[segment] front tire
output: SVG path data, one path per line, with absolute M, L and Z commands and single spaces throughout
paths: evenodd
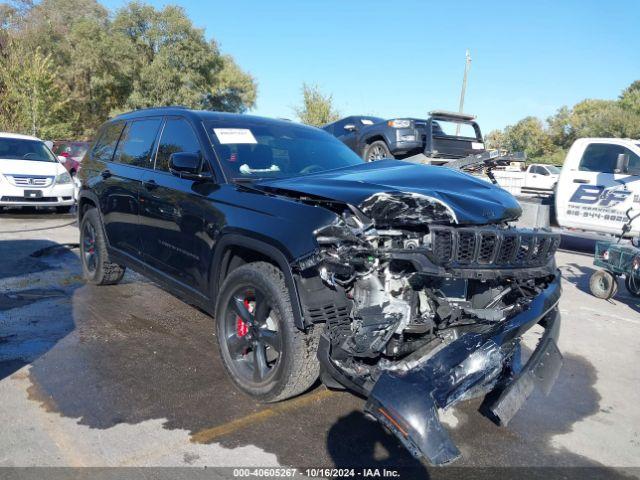
M 320 329 L 311 327 L 307 333 L 300 331 L 295 325 L 289 294 L 282 272 L 274 266 L 265 262 L 256 262 L 244 265 L 232 271 L 223 282 L 216 307 L 216 330 L 220 355 L 224 366 L 232 381 L 241 391 L 263 402 L 275 402 L 295 396 L 307 390 L 319 377 L 319 363 L 317 359 L 317 351 Z
M 614 296 L 618 288 L 617 279 L 611 272 L 604 270 L 598 270 L 591 275 L 589 283 L 591 292 L 595 297 L 608 300 Z
M 625 286 L 628 292 L 635 297 L 640 297 L 640 279 L 636 278 L 632 278 L 632 274 L 626 275 L 625 280 Z
M 388 147 L 384 141 L 378 140 L 366 146 L 363 155 L 363 159 L 368 162 L 380 160 L 387 158 L 392 159 L 394 158 Z
M 106 246 L 106 241 L 100 217 L 98 212 L 94 207 L 85 213 L 80 224 L 80 241 L 81 259 L 83 274 L 87 282 L 97 285 L 110 285 L 119 283 L 123 277 L 126 268 L 110 261 Z

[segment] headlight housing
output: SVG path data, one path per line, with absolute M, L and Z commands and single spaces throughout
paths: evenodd
M 389 126 L 393 128 L 410 128 L 411 126 L 411 120 L 405 119 L 395 119 L 387 121 L 388 125 Z
M 68 172 L 64 171 L 66 172 L 61 173 L 55 177 L 55 183 L 58 184 L 67 184 L 72 183 L 72 179 Z
M 394 192 L 388 193 L 380 192 L 369 197 L 358 206 L 366 216 L 374 220 L 376 227 L 383 226 L 391 226 L 401 224 L 407 226 L 411 225 L 420 226 L 428 223 L 449 224 L 454 224 L 458 223 L 455 211 L 448 205 L 439 199 L 429 196 L 411 192 Z

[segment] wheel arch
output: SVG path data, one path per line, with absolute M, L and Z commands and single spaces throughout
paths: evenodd
M 99 202 L 97 197 L 94 193 L 84 190 L 86 191 L 81 191 L 78 197 L 77 205 L 78 225 L 81 222 L 84 215 L 89 208 L 98 208 Z
M 219 289 L 226 276 L 235 268 L 252 261 L 266 261 L 273 264 L 281 270 L 289 293 L 294 317 L 295 326 L 304 331 L 306 327 L 295 280 L 288 260 L 284 253 L 277 247 L 264 241 L 238 234 L 226 234 L 217 242 L 209 275 L 209 282 L 212 299 L 217 300 Z
M 384 141 L 387 145 L 388 147 L 388 142 L 384 135 L 380 134 L 375 134 L 365 139 L 364 144 L 366 146 L 371 144 L 375 142 L 376 141 Z

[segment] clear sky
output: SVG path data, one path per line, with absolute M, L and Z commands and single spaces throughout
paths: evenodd
M 423 116 L 431 109 L 457 110 L 464 67 L 465 50 L 470 48 L 472 59 L 464 111 L 476 115 L 485 133 L 531 115 L 546 118 L 562 105 L 570 106 L 585 98 L 615 99 L 624 87 L 640 77 L 640 0 L 483 1 L 479 0 L 398 1 L 224 0 L 148 0 L 151 5 L 179 4 L 184 7 L 196 26 L 204 28 L 208 38 L 215 38 L 223 52 L 233 55 L 240 66 L 254 76 L 258 84 L 257 106 L 251 113 L 265 116 L 295 118 L 292 107 L 300 103 L 302 82 L 317 84 L 323 92 L 333 94 L 335 105 L 343 115 L 370 114 L 384 117 Z M 122 6 L 126 0 L 101 0 L 110 10 Z

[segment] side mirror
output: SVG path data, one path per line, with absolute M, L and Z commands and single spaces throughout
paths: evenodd
M 170 155 L 169 160 L 169 171 L 174 175 L 183 179 L 196 180 L 203 180 L 212 177 L 207 173 L 202 173 L 200 169 L 202 162 L 202 158 L 200 154 L 185 152 L 178 152 Z
M 57 158 L 60 162 L 64 164 L 65 162 L 66 164 L 67 159 L 68 158 L 61 155 L 58 155 Z
M 629 164 L 629 155 L 627 154 L 622 153 L 617 155 L 616 167 L 614 171 L 614 173 L 627 173 Z
M 353 124 L 347 124 L 343 127 L 345 131 L 352 132 L 356 130 L 356 126 Z

